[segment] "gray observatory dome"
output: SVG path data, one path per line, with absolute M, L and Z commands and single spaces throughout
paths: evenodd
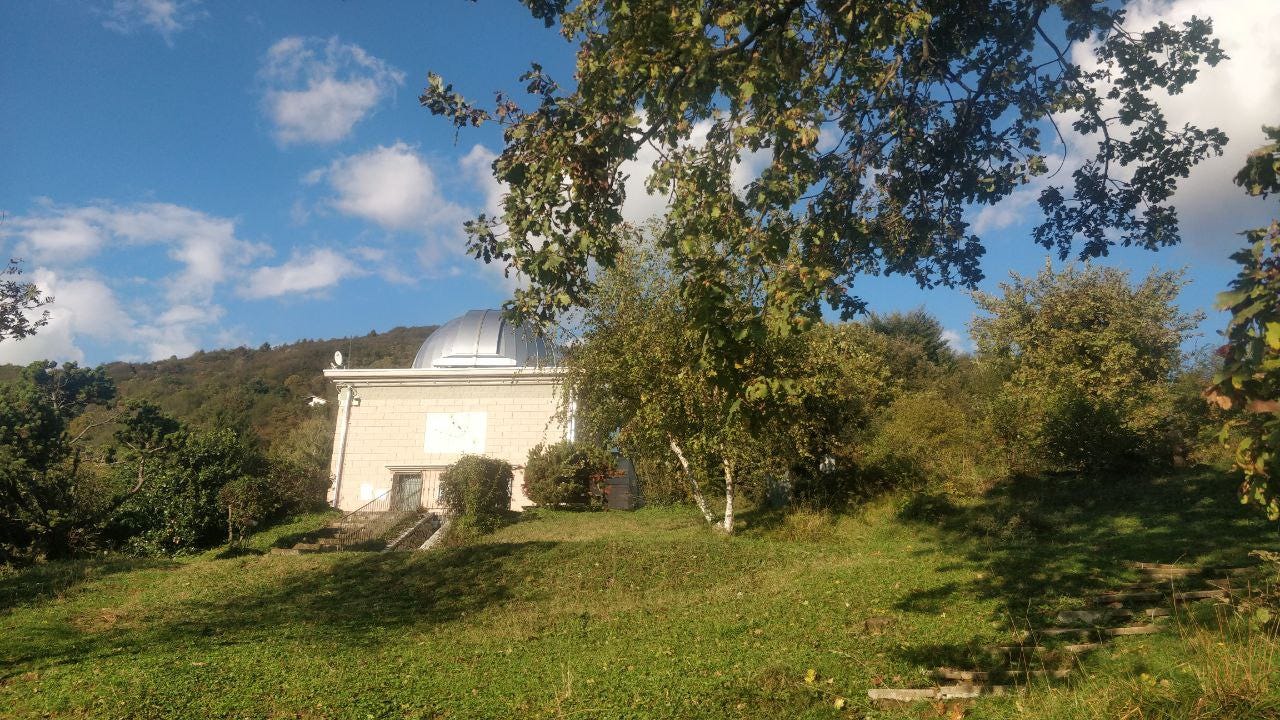
M 555 358 L 550 345 L 530 332 L 503 319 L 501 310 L 471 310 L 439 327 L 423 343 L 411 366 L 416 369 L 488 368 L 516 368 L 555 365 Z

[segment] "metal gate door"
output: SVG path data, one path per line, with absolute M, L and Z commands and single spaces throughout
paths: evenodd
M 393 478 L 390 501 L 390 511 L 416 512 L 422 507 L 422 496 L 423 478 L 421 473 L 397 473 Z

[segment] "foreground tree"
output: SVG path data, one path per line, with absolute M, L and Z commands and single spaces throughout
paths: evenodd
M 736 501 L 743 488 L 761 492 L 768 483 L 804 481 L 810 489 L 825 460 L 837 454 L 848 432 L 863 426 L 874 408 L 888 401 L 890 384 L 883 337 L 859 324 L 818 325 L 801 334 L 775 340 L 749 361 L 764 367 L 785 392 L 751 394 L 736 405 L 705 367 L 689 360 L 697 355 L 701 339 L 689 321 L 676 286 L 669 257 L 648 243 L 631 242 L 612 268 L 600 275 L 581 323 L 582 337 L 566 351 L 566 387 L 576 403 L 579 437 L 592 444 L 615 446 L 641 467 L 675 466 L 707 522 L 733 533 Z M 723 516 L 714 513 L 708 498 L 713 484 L 725 500 Z
M 86 478 L 81 442 L 90 426 L 73 433 L 72 424 L 90 406 L 108 403 L 115 397 L 115 387 L 102 368 L 81 368 L 74 362 L 59 367 L 53 362 L 39 361 L 26 366 L 17 382 L 0 385 L 0 561 L 65 556 L 96 513 L 81 485 Z
M 1048 263 L 1034 278 L 1015 274 L 998 295 L 975 293 L 976 303 L 987 314 L 974 320 L 972 329 L 981 362 L 996 366 L 1006 380 L 1000 394 L 1024 442 L 1052 466 L 1073 469 L 1109 469 L 1134 458 L 1159 459 L 1172 397 L 1170 381 L 1181 365 L 1181 347 L 1204 315 L 1181 313 L 1175 300 L 1184 283 L 1179 272 L 1154 273 L 1133 285 L 1126 271 L 1089 265 L 1067 267 L 1056 273 Z
M 1226 332 L 1228 342 L 1219 350 L 1224 362 L 1206 396 L 1231 414 L 1222 432 L 1223 441 L 1234 442 L 1235 465 L 1244 475 L 1241 491 L 1242 502 L 1260 505 L 1272 520 L 1280 519 L 1280 220 L 1273 221 L 1269 227 L 1247 232 L 1251 245 L 1232 256 L 1242 266 L 1229 291 L 1218 296 L 1219 308 L 1233 313 Z M 1280 126 L 1263 129 L 1271 142 L 1253 152 L 1234 180 L 1251 195 L 1266 197 L 1269 193 L 1280 193 Z
M 854 3 L 837 0 L 583 0 L 524 0 L 534 13 L 579 45 L 574 89 L 564 89 L 536 65 L 523 77 L 537 105 L 527 110 L 501 95 L 492 111 L 480 109 L 434 74 L 420 99 L 424 106 L 460 127 L 496 120 L 504 125 L 506 145 L 492 168 L 508 189 L 499 217 L 481 217 L 467 225 L 470 250 L 485 261 L 500 261 L 529 281 L 507 306 L 516 315 L 548 322 L 589 299 L 593 262 L 608 269 L 619 258 L 625 163 L 650 150 L 657 155 L 647 187 L 670 202 L 658 245 L 670 254 L 680 300 L 698 340 L 694 356 L 731 404 L 784 388 L 766 367 L 754 362 L 770 341 L 812 327 L 826 304 L 847 316 L 864 308 L 851 288 L 860 273 L 908 274 L 922 286 L 976 284 L 984 245 L 963 219 L 972 206 L 990 206 L 1049 174 L 1054 145 L 1066 128 L 1097 145 L 1091 156 L 1076 159 L 1069 184 L 1050 179 L 1038 198 L 1046 218 L 1033 237 L 1062 256 L 1102 257 L 1116 243 L 1154 249 L 1178 242 L 1177 215 L 1168 204 L 1178 178 L 1227 141 L 1217 129 L 1169 126 L 1154 98 L 1158 92 L 1176 93 L 1224 56 L 1204 19 L 1137 32 L 1124 28 L 1124 8 L 1088 0 L 999 0 Z M 1090 62 L 1076 63 L 1075 45 L 1090 42 Z M 759 165 L 762 169 L 746 183 L 734 177 Z
M 9 339 L 19 339 L 34 334 L 36 330 L 48 323 L 49 313 L 47 309 L 42 311 L 38 316 L 32 314 L 53 301 L 52 297 L 45 297 L 34 283 L 17 279 L 21 272 L 20 260 L 10 259 L 7 266 L 0 270 L 0 340 Z

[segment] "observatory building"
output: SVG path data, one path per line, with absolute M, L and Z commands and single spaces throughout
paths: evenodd
M 409 369 L 361 369 L 334 367 L 323 372 L 338 387 L 338 413 L 331 464 L 330 504 L 345 511 L 356 510 L 374 501 L 406 506 L 388 509 L 439 508 L 439 473 L 464 454 L 481 454 L 506 460 L 515 468 L 511 509 L 520 509 L 530 504 L 522 490 L 523 468 L 529 451 L 538 444 L 572 439 L 572 423 L 558 421 L 560 372 L 553 351 L 543 340 L 506 321 L 498 310 L 473 310 L 442 325 L 425 340 Z

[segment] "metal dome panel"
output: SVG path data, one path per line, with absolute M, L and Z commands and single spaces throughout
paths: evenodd
M 485 368 L 519 368 L 554 364 L 554 354 L 544 340 L 503 319 L 501 310 L 471 310 L 441 326 L 428 337 L 419 350 L 411 366 L 416 369 Z

